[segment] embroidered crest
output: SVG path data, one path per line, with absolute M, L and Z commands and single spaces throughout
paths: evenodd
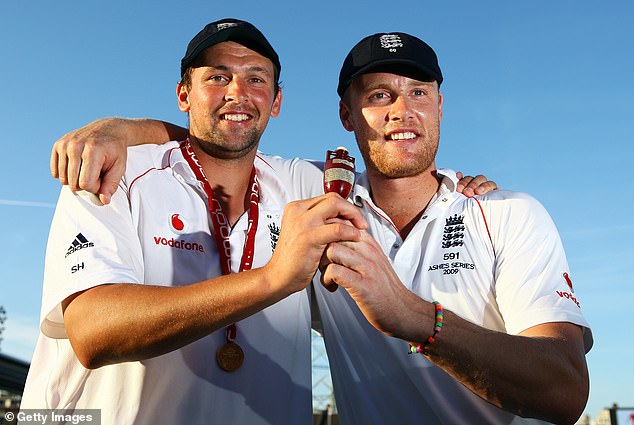
M 233 27 L 237 27 L 239 25 L 236 23 L 231 22 L 227 22 L 225 23 L 218 23 L 216 26 L 218 31 L 224 30 L 224 29 Z
M 459 246 L 463 246 L 464 242 L 463 240 L 465 227 L 464 224 L 464 216 L 456 214 L 453 216 L 446 218 L 446 223 L 444 227 L 443 237 L 441 246 L 445 249 Z
M 273 221 L 273 219 L 270 215 L 266 215 L 268 219 L 272 220 L 268 225 L 268 228 L 270 233 L 271 245 L 272 251 L 274 251 L 278 242 L 281 230 L 280 226 L 277 225 L 276 221 Z
M 396 52 L 398 47 L 403 47 L 402 41 L 399 35 L 391 34 L 381 35 L 380 38 L 381 47 L 387 49 L 391 52 Z

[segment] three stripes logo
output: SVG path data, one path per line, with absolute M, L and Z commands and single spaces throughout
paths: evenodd
M 65 256 L 65 258 L 71 254 L 81 249 L 90 247 L 94 247 L 94 243 L 90 242 L 84 237 L 82 233 L 78 233 L 75 238 L 69 247 Z

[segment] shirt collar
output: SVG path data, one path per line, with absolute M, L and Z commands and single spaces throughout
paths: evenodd
M 254 160 L 260 191 L 260 204 L 263 208 L 270 209 L 274 209 L 283 208 L 284 203 L 289 202 L 281 193 L 275 193 L 276 190 L 283 190 L 282 186 L 274 170 L 261 156 L 261 152 L 259 150 Z M 206 195 L 193 171 L 184 157 L 179 145 L 172 149 L 168 160 L 170 168 L 188 184 L 196 188 L 202 194 Z
M 370 186 L 366 170 L 363 173 L 359 175 L 353 189 L 352 198 L 355 205 L 362 206 L 366 202 L 373 204 L 370 193 Z M 437 170 L 437 174 L 441 179 L 439 190 L 434 196 L 432 200 L 442 195 L 455 192 L 459 180 L 456 175 L 456 172 L 447 168 L 442 168 Z

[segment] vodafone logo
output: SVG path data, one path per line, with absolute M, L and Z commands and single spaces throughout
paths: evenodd
M 568 273 L 564 272 L 563 277 L 566 282 L 566 283 L 570 289 L 570 292 L 564 291 L 556 291 L 557 295 L 561 298 L 564 298 L 573 301 L 580 309 L 580 303 L 575 296 L 572 282 Z
M 167 238 L 159 236 L 154 236 L 154 241 L 157 246 L 165 246 L 176 250 L 193 251 L 204 253 L 204 246 L 196 242 L 190 242 L 186 240 L 179 240 L 172 238 Z
M 574 294 L 570 292 L 560 291 L 556 290 L 557 295 L 561 298 L 564 298 L 570 300 L 575 303 L 577 307 L 581 308 L 580 303 L 577 299 Z
M 169 225 L 172 231 L 179 234 L 184 232 L 187 226 L 184 220 L 181 216 L 180 214 L 176 213 L 177 214 L 172 214 L 169 218 Z
M 566 282 L 570 289 L 570 290 L 574 292 L 573 285 L 568 273 L 563 273 L 563 276 Z

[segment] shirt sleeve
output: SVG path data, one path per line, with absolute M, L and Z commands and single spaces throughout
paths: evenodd
M 115 192 L 109 205 L 103 207 L 95 195 L 84 192 L 73 193 L 65 186 L 61 192 L 51 226 L 46 252 L 41 317 L 41 329 L 44 334 L 53 338 L 66 338 L 61 306 L 61 302 L 71 295 L 102 284 L 123 283 L 143 283 L 143 264 L 141 247 L 132 219 L 126 190 L 122 186 Z
M 576 324 L 584 328 L 584 343 L 587 351 L 592 347 L 592 337 L 590 329 L 581 311 L 581 302 L 574 291 L 569 268 L 562 243 L 557 230 L 550 216 L 541 204 L 533 198 L 526 194 L 501 191 L 482 203 L 485 215 L 490 217 L 490 231 L 495 253 L 495 284 L 496 298 L 508 332 L 512 334 L 517 334 L 535 325 L 552 322 L 568 322 Z

